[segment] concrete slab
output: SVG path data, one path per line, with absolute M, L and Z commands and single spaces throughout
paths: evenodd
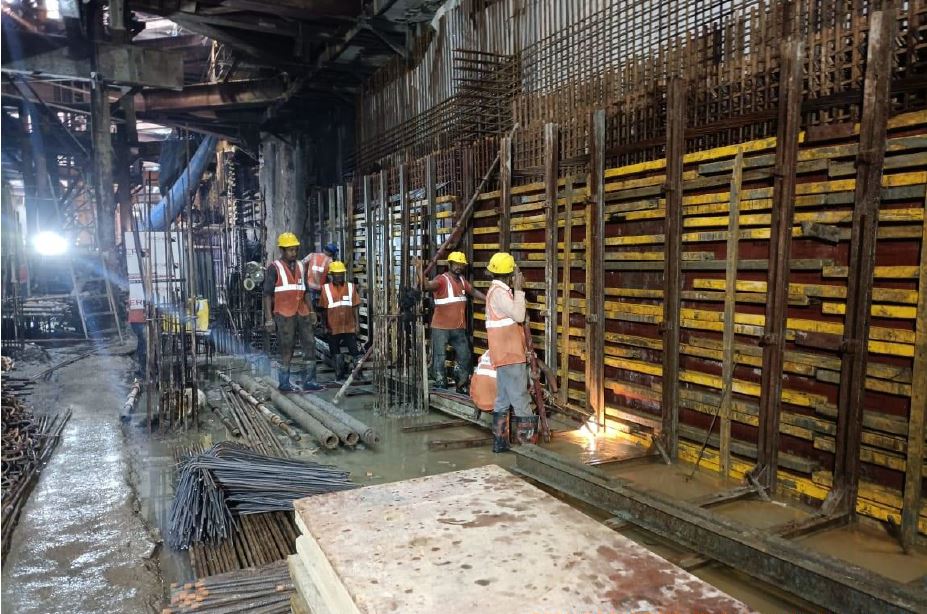
M 297 524 L 325 557 L 342 585 L 332 592 L 347 591 L 360 612 L 487 612 L 658 611 L 747 612 L 747 606 L 499 467 L 489 466 L 308 498 L 296 502 Z

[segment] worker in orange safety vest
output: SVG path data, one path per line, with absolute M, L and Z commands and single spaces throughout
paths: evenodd
M 280 367 L 278 371 L 278 389 L 283 392 L 305 390 L 316 391 L 321 389 L 316 380 L 316 353 L 314 327 L 317 315 L 310 310 L 306 302 L 306 274 L 304 264 L 297 259 L 300 242 L 294 233 L 284 232 L 278 236 L 278 246 L 281 251 L 281 257 L 270 264 L 265 272 L 263 289 L 264 301 L 265 327 L 271 333 L 276 327 L 280 358 Z M 304 367 L 300 373 L 300 385 L 294 386 L 290 381 L 291 362 L 298 333 L 305 361 Z
M 341 381 L 347 377 L 349 370 L 341 349 L 346 349 L 351 357 L 356 360 L 360 353 L 357 342 L 357 313 L 361 300 L 354 284 L 346 281 L 346 267 L 342 261 L 333 261 L 328 272 L 331 280 L 323 286 L 320 296 L 320 305 L 323 309 L 329 333 L 329 350 L 335 362 L 335 381 Z
M 497 392 L 497 374 L 495 369 L 492 364 L 489 352 L 486 350 L 480 358 L 470 380 L 470 397 L 477 409 L 483 412 L 491 412 L 495 403 Z
M 538 427 L 538 418 L 531 409 L 531 400 L 528 390 L 527 351 L 523 324 L 526 314 L 525 294 L 523 290 L 524 277 L 517 268 L 513 256 L 503 251 L 492 255 L 487 268 L 493 279 L 486 296 L 486 328 L 491 361 L 497 376 L 497 392 L 493 410 L 493 452 L 503 452 L 509 450 L 509 427 L 508 414 L 510 406 L 514 414 L 512 421 L 517 443 L 525 443 L 533 439 Z
M 303 259 L 303 263 L 306 268 L 307 282 L 307 288 L 310 298 L 310 306 L 313 307 L 317 306 L 322 286 L 326 283 L 330 265 L 338 257 L 339 249 L 335 242 L 330 242 L 323 247 L 321 252 L 314 252 L 309 254 Z
M 432 355 L 432 370 L 436 389 L 446 388 L 446 348 L 449 343 L 454 349 L 456 362 L 455 377 L 456 388 L 459 393 L 466 394 L 470 375 L 471 355 L 470 342 L 467 332 L 467 304 L 469 295 L 481 300 L 485 300 L 485 295 L 471 286 L 463 274 L 468 264 L 465 254 L 458 250 L 449 254 L 447 260 L 448 270 L 430 281 L 422 282 L 423 288 L 433 293 L 434 301 L 434 310 L 431 323 Z

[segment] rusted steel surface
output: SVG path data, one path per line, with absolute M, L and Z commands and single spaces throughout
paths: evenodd
M 512 137 L 505 137 L 501 139 L 499 158 L 500 203 L 499 208 L 499 235 L 500 251 L 509 252 L 511 232 L 511 218 L 512 158 Z
M 679 358 L 680 329 L 682 245 L 682 192 L 683 156 L 685 152 L 686 84 L 682 78 L 674 77 L 668 83 L 666 141 L 665 225 L 664 238 L 665 242 L 664 261 L 663 343 L 662 394 L 663 421 L 662 434 L 665 450 L 671 459 L 677 458 L 678 436 Z
M 801 113 L 803 43 L 790 37 L 782 45 L 783 70 L 779 96 L 781 103 L 779 113 L 771 221 L 768 287 L 764 334 L 760 341 L 763 346 L 762 374 L 759 404 L 759 419 L 760 423 L 757 465 L 754 476 L 771 491 L 776 487 L 778 466 L 782 377 L 785 344 L 786 304 L 789 280 L 791 244 L 796 184 L 796 171 Z
M 855 202 L 850 238 L 846 313 L 838 408 L 833 490 L 827 507 L 855 513 L 860 471 L 860 448 L 861 439 L 871 314 L 882 173 L 887 136 L 887 123 L 890 111 L 889 86 L 891 75 L 892 49 L 896 27 L 893 0 L 888 0 L 881 11 L 876 11 L 871 18 L 864 90 L 863 111 L 856 164 Z

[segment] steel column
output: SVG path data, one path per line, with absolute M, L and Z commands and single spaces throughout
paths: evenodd
M 791 36 L 782 44 L 782 66 L 779 89 L 779 111 L 771 220 L 770 246 L 765 331 L 761 341 L 763 352 L 759 416 L 758 462 L 751 475 L 768 489 L 773 490 L 776 485 L 778 465 L 779 427 L 785 335 L 786 308 L 789 278 L 789 265 L 794 209 L 799 130 L 801 121 L 802 73 L 804 54 L 804 42 Z
M 604 379 L 604 285 L 604 238 L 605 232 L 604 209 L 604 183 L 606 115 L 604 110 L 595 110 L 591 116 L 590 152 L 589 199 L 587 207 L 586 246 L 586 323 L 585 328 L 586 342 L 585 385 L 586 401 L 600 427 L 605 424 Z
M 890 109 L 889 91 L 896 19 L 894 3 L 890 1 L 871 15 L 870 23 L 859 147 L 856 162 L 857 168 L 853 217 L 848 265 L 847 297 L 838 407 L 833 488 L 825 505 L 825 510 L 840 510 L 853 515 L 855 511 L 860 469 L 860 450 L 871 310 L 882 173 L 886 142 L 887 121 Z
M 512 170 L 511 162 L 512 146 L 512 137 L 503 137 L 500 142 L 499 168 L 500 178 L 500 200 L 499 239 L 499 251 L 508 252 L 511 242 L 511 192 Z
M 682 269 L 681 241 L 682 237 L 682 191 L 683 157 L 685 152 L 686 82 L 678 76 L 669 80 L 667 98 L 666 162 L 666 183 L 664 187 L 666 204 L 665 225 L 664 284 L 662 375 L 661 381 L 662 399 L 662 437 L 665 450 L 670 459 L 675 460 L 678 452 L 678 411 L 679 391 L 680 333 L 679 320 L 681 303 Z
M 558 124 L 549 123 L 545 125 L 545 209 L 547 233 L 545 239 L 545 278 L 546 282 L 545 299 L 546 307 L 544 360 L 552 369 L 557 367 L 557 318 L 558 294 L 558 218 L 559 132 Z M 561 384 L 566 386 L 566 379 Z M 569 296 L 564 288 L 565 296 Z

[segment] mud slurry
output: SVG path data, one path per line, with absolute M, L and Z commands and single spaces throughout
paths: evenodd
M 132 362 L 123 356 L 91 356 L 59 370 L 51 382 L 40 384 L 29 400 L 39 411 L 71 407 L 72 415 L 62 434 L 62 440 L 39 479 L 21 515 L 3 571 L 2 611 L 14 613 L 136 612 L 159 611 L 161 595 L 161 581 L 154 553 L 157 544 L 136 512 L 135 492 L 128 486 L 126 445 L 117 415 L 127 393 L 126 377 Z

